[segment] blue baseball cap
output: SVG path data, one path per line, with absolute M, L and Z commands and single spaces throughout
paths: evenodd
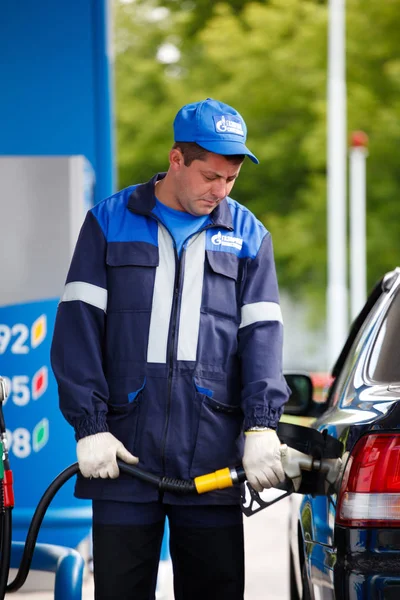
M 220 155 L 247 155 L 254 163 L 259 164 L 258 160 L 245 145 L 247 133 L 247 127 L 242 117 L 235 109 L 228 105 L 208 97 L 206 100 L 185 105 L 178 111 L 173 124 L 175 142 L 195 142 L 204 149 Z

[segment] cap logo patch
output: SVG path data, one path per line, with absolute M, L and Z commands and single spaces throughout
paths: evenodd
M 215 125 L 215 128 L 218 133 L 232 133 L 244 137 L 244 133 L 242 124 L 241 120 L 232 115 L 219 115 L 213 117 Z

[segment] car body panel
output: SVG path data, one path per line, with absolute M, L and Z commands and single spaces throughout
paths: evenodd
M 400 598 L 400 527 L 368 528 L 348 528 L 335 525 L 337 495 L 341 481 L 341 476 L 328 496 L 293 495 L 291 503 L 292 511 L 290 522 L 290 547 L 300 599 L 302 595 L 302 572 L 306 577 L 312 599 L 346 600 L 366 598 L 392 600 Z M 343 352 L 333 370 L 334 380 L 326 396 L 327 410 L 310 425 L 340 440 L 343 444 L 342 473 L 352 450 L 361 436 L 373 432 L 400 432 L 400 381 L 374 382 L 370 374 L 374 368 L 382 330 L 389 308 L 400 303 L 400 271 L 396 269 L 390 288 L 382 291 L 367 308 L 358 323 L 358 331 L 353 330 L 353 339 L 346 342 L 347 351 Z

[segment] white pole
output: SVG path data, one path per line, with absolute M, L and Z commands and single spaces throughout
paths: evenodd
M 348 328 L 348 306 L 346 256 L 346 165 L 347 159 L 346 126 L 345 43 L 345 0 L 329 0 L 328 57 L 328 117 L 327 140 L 328 180 L 327 184 L 328 206 L 328 287 L 327 291 L 328 357 L 330 368 L 334 363 L 346 339 Z
M 350 162 L 350 278 L 351 300 L 351 319 L 353 320 L 358 314 L 365 303 L 367 294 L 366 289 L 366 162 L 368 138 L 364 132 L 353 132 L 351 139 Z

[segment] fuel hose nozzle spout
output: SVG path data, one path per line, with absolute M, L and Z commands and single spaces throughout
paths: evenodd
M 323 476 L 325 484 L 325 490 L 327 494 L 329 489 L 336 484 L 338 478 L 342 470 L 342 461 L 340 457 L 336 458 L 316 458 L 311 455 L 305 454 L 284 444 L 281 447 L 281 458 L 284 471 L 287 476 L 292 481 L 295 493 L 299 490 L 302 482 L 302 474 L 304 471 L 313 472 L 318 472 Z
M 6 381 L 1 375 L 0 377 L 0 403 L 4 403 L 8 396 L 8 391 Z
M 2 445 L 3 451 L 3 463 L 5 469 L 9 469 L 8 454 L 8 449 L 6 428 L 5 423 L 3 411 L 3 404 L 7 399 L 8 395 L 8 391 L 7 384 L 5 378 L 0 376 L 0 440 Z

